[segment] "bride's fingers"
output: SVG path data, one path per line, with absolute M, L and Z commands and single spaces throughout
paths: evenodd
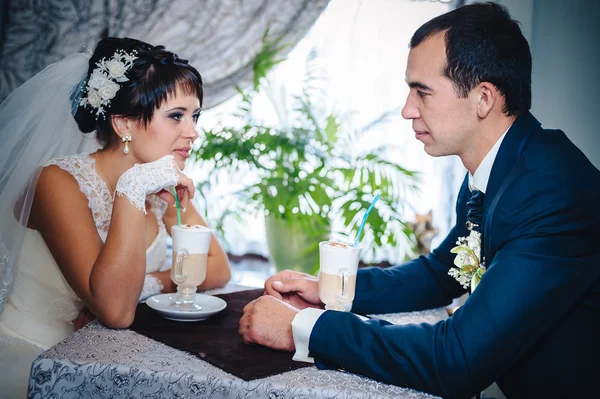
M 178 187 L 179 186 L 180 186 L 187 190 L 190 199 L 192 199 L 194 195 L 195 189 L 194 183 L 193 180 L 181 173 L 179 177 Z
M 181 189 L 178 193 L 180 201 L 181 207 L 183 209 L 187 208 L 187 206 L 189 202 L 189 195 L 187 190 L 185 189 Z
M 184 187 L 178 186 L 177 188 L 177 192 L 178 198 L 182 201 L 184 196 L 187 191 Z
M 182 209 L 183 208 L 187 207 L 188 203 L 193 197 L 195 190 L 195 188 L 193 180 L 182 174 L 180 174 L 178 183 L 177 188 L 177 192 Z
M 167 190 L 164 189 L 155 194 L 165 201 L 170 205 L 175 205 L 175 199 L 172 193 Z

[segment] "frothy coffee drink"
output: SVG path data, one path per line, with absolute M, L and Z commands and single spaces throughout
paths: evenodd
M 355 295 L 356 278 L 360 251 L 361 249 L 350 244 L 334 241 L 326 241 L 319 244 L 320 254 L 319 295 L 320 300 L 326 305 L 326 309 L 340 310 L 344 310 L 344 305 L 351 303 Z
M 204 281 L 206 277 L 207 253 L 193 254 L 189 254 L 183 257 L 182 265 L 180 271 L 176 266 L 177 258 L 178 254 L 173 250 L 173 261 L 171 271 L 171 278 L 178 286 L 185 287 L 195 287 L 199 285 Z M 177 278 L 176 271 L 182 275 L 186 275 L 184 279 Z
M 355 294 L 356 278 L 356 274 L 348 275 L 347 283 L 346 287 L 342 287 L 343 281 L 342 277 L 336 274 L 332 274 L 321 272 L 319 275 L 319 297 L 324 304 L 335 306 L 336 303 L 340 305 L 345 305 L 353 301 Z M 338 295 L 342 293 L 342 288 L 343 288 L 346 294 L 343 299 Z
M 208 252 L 212 235 L 212 231 L 207 227 L 199 225 L 176 225 L 172 227 L 173 246 L 171 276 L 172 281 L 177 284 L 178 300 L 171 306 L 188 310 L 199 310 L 198 305 L 193 303 L 195 294 L 198 286 L 204 282 L 206 275 Z

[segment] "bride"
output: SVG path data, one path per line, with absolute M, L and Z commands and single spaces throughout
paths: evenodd
M 192 202 L 195 191 L 193 181 L 182 173 L 193 142 L 198 136 L 196 125 L 201 110 L 203 93 L 201 77 L 194 67 L 162 47 L 127 38 L 107 38 L 98 43 L 92 56 L 78 54 L 51 65 L 19 87 L 0 106 L 0 369 L 0 385 L 5 396 L 25 397 L 31 362 L 43 351 L 70 335 L 89 312 L 110 328 L 126 328 L 132 323 L 138 301 L 154 294 L 175 291 L 169 270 L 161 270 L 166 258 L 166 237 L 176 220 L 175 198 L 170 190 L 174 186 L 183 209 L 182 223 L 207 225 Z M 230 278 L 229 262 L 218 241 L 213 237 L 209 250 L 206 279 L 199 290 L 224 286 Z

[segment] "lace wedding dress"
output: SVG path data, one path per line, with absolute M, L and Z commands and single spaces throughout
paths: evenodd
M 83 305 L 66 281 L 39 232 L 28 228 L 22 247 L 15 273 L 12 292 L 0 317 L 0 385 L 3 397 L 25 397 L 29 372 L 32 361 L 43 351 L 56 344 L 73 333 L 74 328 L 71 322 L 77 315 Z M 73 156 L 51 160 L 48 164 L 56 165 L 74 176 L 78 183 L 80 189 L 86 196 L 100 237 L 105 242 L 110 224 L 113 204 L 113 199 L 106 184 L 98 175 L 95 168 L 95 159 L 87 154 Z M 146 251 L 146 273 L 158 272 L 166 261 L 166 244 L 167 232 L 162 219 L 167 208 L 167 203 L 155 196 L 148 196 L 151 212 L 156 216 L 159 228 L 157 236 Z M 160 288 L 158 280 L 147 274 L 144 283 L 141 299 L 158 292 Z

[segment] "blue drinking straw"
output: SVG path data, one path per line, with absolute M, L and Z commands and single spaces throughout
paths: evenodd
M 362 232 L 363 229 L 368 216 L 370 212 L 373 208 L 380 196 L 380 194 L 377 194 L 365 213 L 362 220 L 359 230 L 354 243 L 354 247 L 357 247 L 359 243 Z

